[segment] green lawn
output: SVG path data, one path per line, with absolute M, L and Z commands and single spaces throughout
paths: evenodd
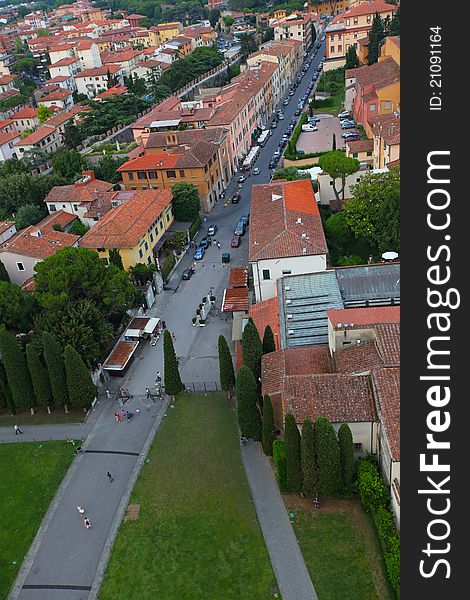
M 1 444 L 0 449 L 0 512 L 2 519 L 0 530 L 0 598 L 6 598 L 8 591 L 13 583 L 18 571 L 48 507 L 69 466 L 75 451 L 73 444 L 61 441 L 54 442 Z
M 385 577 L 383 563 L 378 543 L 372 527 L 364 514 L 356 514 L 345 512 L 317 512 L 313 518 L 312 513 L 304 509 L 295 512 L 293 524 L 308 569 L 320 600 L 393 600 Z
M 140 504 L 140 513 L 137 520 L 123 522 L 115 544 L 100 593 L 100 600 L 198 600 L 272 599 L 270 588 L 276 583 L 253 506 L 239 451 L 235 412 L 230 409 L 223 393 L 181 395 L 162 423 L 148 457 L 150 463 L 144 464 L 129 504 Z
M 37 407 L 35 410 L 35 415 L 31 415 L 29 410 L 17 413 L 16 415 L 11 415 L 7 409 L 0 409 L 0 427 L 12 427 L 16 424 L 25 426 L 29 425 L 58 424 L 67 423 L 79 423 L 84 421 L 85 414 L 81 408 L 69 407 L 69 413 L 65 413 L 62 407 L 55 406 L 51 408 L 51 412 L 49 415 L 45 407 Z

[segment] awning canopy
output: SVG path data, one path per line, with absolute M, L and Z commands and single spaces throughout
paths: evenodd
M 157 128 L 172 127 L 176 127 L 180 124 L 181 120 L 182 119 L 176 119 L 172 120 L 166 120 L 154 121 L 150 124 L 150 128 L 152 129 Z

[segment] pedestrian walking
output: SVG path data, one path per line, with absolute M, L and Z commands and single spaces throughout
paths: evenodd
M 162 321 L 162 329 L 166 329 L 166 322 L 164 321 Z
M 148 387 L 146 389 L 146 398 L 149 399 L 150 397 L 150 391 Z
M 88 517 L 84 517 L 84 523 L 86 528 L 89 529 L 90 529 L 92 524 L 91 525 L 91 521 Z
M 116 413 L 116 418 L 118 423 L 121 423 L 121 415 L 118 413 Z
M 217 245 L 218 243 L 217 239 L 215 238 L 213 238 L 213 245 Z
M 126 412 L 126 417 L 127 421 L 130 421 L 131 416 L 128 410 L 124 411 Z
M 19 425 L 15 425 L 14 427 L 15 433 L 15 435 L 22 434 L 23 434 L 23 433 L 18 426 Z
M 83 508 L 78 505 L 76 506 L 77 510 L 81 516 L 83 516 L 85 511 L 84 510 Z
M 207 221 L 207 217 L 204 216 L 203 219 L 203 220 L 204 225 Z
M 121 411 L 121 417 L 123 421 L 126 417 L 126 411 L 127 410 L 123 409 Z
M 219 241 L 217 241 L 217 246 L 219 250 L 221 247 L 221 245 Z
M 109 388 L 106 388 L 106 395 L 109 400 L 111 398 L 111 394 Z
M 171 334 L 173 342 L 175 342 L 176 338 L 176 336 L 174 332 L 171 333 L 173 334 Z
M 108 470 L 107 475 L 108 479 L 110 482 L 114 482 L 112 481 L 114 480 L 110 472 Z
M 118 422 L 119 422 L 118 419 L 119 416 L 117 412 L 114 412 L 115 421 Z
M 159 371 L 157 371 L 156 376 L 156 380 L 157 382 L 161 382 L 162 380 L 161 375 Z

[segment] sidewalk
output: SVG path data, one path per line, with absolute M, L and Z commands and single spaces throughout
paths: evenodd
M 242 457 L 257 515 L 281 594 L 283 600 L 318 600 L 281 495 L 269 462 L 262 450 L 259 442 L 254 442 L 250 440 L 245 446 L 241 446 Z

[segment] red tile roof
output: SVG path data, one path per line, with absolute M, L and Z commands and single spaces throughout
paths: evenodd
M 50 226 L 42 230 L 42 221 L 36 225 L 31 226 L 17 233 L 0 246 L 0 252 L 6 252 L 38 259 L 42 260 L 54 254 L 62 248 L 72 246 L 79 240 L 80 236 L 53 230 Z M 36 236 L 39 229 L 42 235 Z
M 175 154 L 160 153 L 156 154 L 149 154 L 126 162 L 117 169 L 118 172 L 122 172 L 144 170 L 166 169 L 175 167 L 178 161 L 179 156 Z
M 372 118 L 371 123 L 374 136 L 379 136 L 389 145 L 400 144 L 400 116 L 396 114 L 391 113 L 384 115 L 379 115 Z
M 363 89 L 368 86 L 372 86 L 377 90 L 391 85 L 400 81 L 400 67 L 393 58 L 389 57 L 384 60 L 368 66 L 359 67 L 355 69 L 346 71 L 346 77 L 355 77 Z
M 14 221 L 13 221 L 0 221 L 0 235 L 2 234 L 16 224 L 15 223 Z
M 72 91 L 61 88 L 54 91 L 40 98 L 39 103 L 49 102 L 54 101 L 61 101 L 65 100 L 71 96 L 72 96 Z
M 386 307 L 352 308 L 348 309 L 336 309 L 327 311 L 327 316 L 334 329 L 338 328 L 338 324 L 342 324 L 342 329 L 346 328 L 355 327 L 365 325 L 369 325 L 385 323 L 400 323 L 400 306 L 388 306 Z
M 38 113 L 38 108 L 29 107 L 25 107 L 13 115 L 11 116 L 12 120 L 27 119 L 29 119 L 36 118 Z
M 311 184 L 310 179 L 289 182 L 274 182 L 270 184 L 253 185 L 250 221 L 249 246 L 249 261 L 254 262 L 265 259 L 298 256 L 303 256 L 305 247 L 307 255 L 326 254 L 328 251 L 320 215 Z
M 374 148 L 374 141 L 367 139 L 368 140 L 346 141 L 346 145 L 349 147 L 350 151 L 354 153 L 365 152 L 372 152 Z
M 117 64 L 111 64 L 107 65 L 104 65 L 100 67 L 86 69 L 74 75 L 75 79 L 86 77 L 107 76 L 108 72 L 112 75 L 117 72 L 121 69 L 121 65 Z
M 63 58 L 56 62 L 49 65 L 49 68 L 52 68 L 66 66 L 80 62 L 80 58 L 70 57 L 66 57 L 68 58 Z
M 223 298 L 222 307 L 222 312 L 248 311 L 249 306 L 248 287 L 238 287 L 236 288 L 229 288 L 225 289 Z
M 366 374 L 370 372 L 374 369 L 383 367 L 383 361 L 378 352 L 375 340 L 367 340 L 354 345 L 336 350 L 333 354 L 333 358 L 335 365 L 335 370 L 340 373 L 359 374 Z
M 114 208 L 104 215 L 100 221 L 96 222 L 93 226 L 83 237 L 80 242 L 80 246 L 90 248 L 133 248 L 166 207 L 171 204 L 172 196 L 171 191 L 163 190 L 145 190 L 133 192 L 133 197 L 122 204 Z
M 248 283 L 248 269 L 245 267 L 236 267 L 230 269 L 229 282 L 229 287 L 233 288 L 240 287 L 247 287 Z
M 34 145 L 38 143 L 45 138 L 55 132 L 55 127 L 46 125 L 43 125 L 35 131 L 30 134 L 25 138 L 21 139 L 15 143 L 15 146 L 25 146 Z
M 116 95 L 122 95 L 127 93 L 127 87 L 119 84 L 113 86 L 102 92 L 95 97 L 95 101 L 97 98 L 101 98 L 101 99 L 110 97 Z
M 357 5 L 346 11 L 342 16 L 345 18 L 369 14 L 373 15 L 377 12 L 380 13 L 390 11 L 394 12 L 398 8 L 394 5 L 385 3 L 381 0 L 377 0 L 372 2 L 364 2 Z
M 372 384 L 377 405 L 379 416 L 384 428 L 391 455 L 392 461 L 400 461 L 400 368 L 388 368 L 375 371 L 372 375 Z
M 277 347 L 279 344 L 280 329 L 279 310 L 278 299 L 277 296 L 250 306 L 249 311 L 249 316 L 252 317 L 261 337 L 263 337 L 266 326 L 269 324 L 275 337 L 275 343 L 277 339 Z
M 15 131 L 13 132 L 0 132 L 0 146 L 1 146 L 14 140 L 20 137 L 20 133 L 19 133 Z
M 106 192 L 110 190 L 114 187 L 114 184 L 94 178 L 88 180 L 85 182 L 77 182 L 73 184 L 61 186 L 54 186 L 44 200 L 44 202 L 49 203 L 71 202 L 75 203 L 88 202 L 93 201 L 98 193 L 102 192 Z
M 376 332 L 376 342 L 378 351 L 383 361 L 384 367 L 398 367 L 400 364 L 400 323 L 382 323 L 384 324 L 373 325 Z

